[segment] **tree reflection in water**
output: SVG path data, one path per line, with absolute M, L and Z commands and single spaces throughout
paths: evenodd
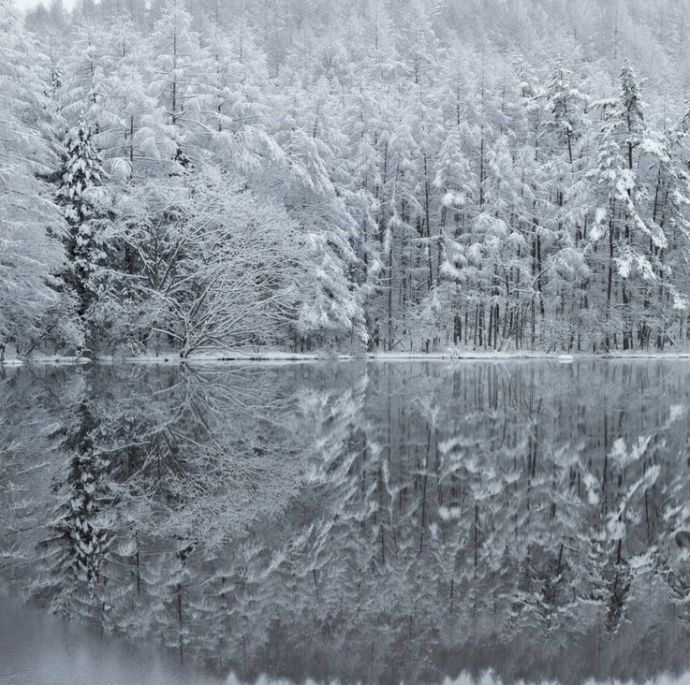
M 0 385 L 0 572 L 13 591 L 66 616 L 92 622 L 109 631 L 175 648 L 179 653 L 251 682 L 262 673 L 301 682 L 306 678 L 354 683 L 438 682 L 466 671 L 478 675 L 489 668 L 504 680 L 648 679 L 663 672 L 680 673 L 689 668 L 690 532 L 688 433 L 690 370 L 681 362 L 579 362 L 567 367 L 545 362 L 436 364 L 408 363 L 230 367 L 166 367 L 24 368 L 5 372 Z

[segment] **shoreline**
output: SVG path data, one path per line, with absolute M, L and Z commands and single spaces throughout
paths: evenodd
M 176 354 L 153 356 L 148 355 L 130 356 L 102 356 L 94 358 L 67 356 L 38 356 L 27 359 L 10 358 L 0 362 L 0 368 L 28 366 L 78 366 L 91 364 L 100 365 L 173 365 L 278 364 L 351 362 L 361 361 L 372 362 L 426 362 L 449 363 L 472 361 L 554 361 L 560 363 L 571 363 L 584 360 L 690 360 L 690 352 L 665 352 L 621 351 L 598 353 L 531 352 L 472 351 L 456 352 L 451 350 L 444 352 L 415 352 L 409 353 L 387 352 L 375 352 L 364 355 L 312 353 L 268 352 L 235 352 L 193 355 L 182 359 Z

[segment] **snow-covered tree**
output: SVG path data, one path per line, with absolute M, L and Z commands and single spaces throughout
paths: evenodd
M 259 200 L 242 180 L 210 170 L 205 173 L 170 177 L 164 187 L 158 181 L 140 184 L 123 197 L 109 241 L 120 249 L 121 258 L 129 254 L 127 269 L 123 271 L 103 270 L 104 291 L 92 314 L 100 330 L 110 331 L 111 342 L 168 348 L 172 344 L 183 357 L 195 351 L 251 344 L 258 345 L 281 341 L 298 317 L 299 284 L 308 273 L 303 240 L 284 210 Z
M 94 280 L 94 274 L 105 258 L 102 234 L 108 213 L 107 200 L 100 190 L 105 177 L 100 158 L 93 144 L 92 131 L 85 121 L 81 121 L 78 126 L 68 131 L 64 141 L 64 150 L 59 174 L 57 200 L 62 208 L 68 228 L 64 240 L 67 264 L 60 276 L 66 288 L 76 294 L 78 301 L 77 314 L 83 318 L 93 301 L 97 286 Z
M 141 6 L 127 0 L 104 0 L 31 13 L 26 25 L 41 31 L 42 46 L 35 45 L 17 15 L 8 34 L 28 37 L 13 44 L 4 71 L 28 85 L 10 89 L 11 99 L 35 118 L 22 124 L 40 132 L 42 150 L 26 148 L 14 158 L 45 165 L 64 128 L 77 130 L 83 118 L 102 163 L 100 194 L 122 207 L 133 197 L 139 226 L 151 221 L 139 199 L 159 186 L 159 198 L 178 182 L 187 189 L 211 170 L 226 179 L 241 179 L 256 198 L 284 214 L 299 233 L 307 268 L 297 317 L 278 344 L 301 348 L 327 346 L 430 350 L 448 345 L 585 350 L 687 344 L 689 333 L 684 309 L 689 293 L 684 233 L 688 212 L 683 165 L 687 158 L 682 87 L 688 79 L 683 60 L 690 54 L 677 40 L 673 60 L 659 42 L 676 10 L 666 7 L 652 18 L 637 0 L 623 10 L 533 7 L 527 2 L 457 2 L 361 0 L 356 6 L 268 0 L 264 3 L 163 0 Z M 124 278 L 127 307 L 146 298 L 127 300 L 137 283 L 137 258 L 119 223 L 112 236 L 118 247 L 96 262 L 103 289 Z M 78 346 L 79 331 L 59 327 L 85 305 L 59 296 L 38 324 L 21 323 L 22 337 Z M 100 309 L 99 345 L 114 346 L 124 330 Z M 644 105 L 630 55 L 645 73 L 650 105 Z M 42 258 L 61 262 L 61 247 L 55 243 Z M 41 222 L 48 224 L 49 207 L 41 207 Z
M 50 272 L 57 269 L 62 259 L 61 250 L 51 246 L 46 231 L 47 227 L 59 233 L 63 227 L 60 214 L 52 200 L 47 184 L 40 179 L 49 175 L 57 159 L 46 132 L 52 124 L 51 113 L 47 96 L 50 80 L 50 67 L 38 41 L 23 27 L 21 15 L 6 3 L 0 6 L 0 32 L 4 38 L 0 44 L 0 148 L 0 287 L 4 295 L 0 298 L 0 360 L 4 357 L 6 346 L 12 341 L 20 353 L 28 353 L 46 332 L 40 322 L 47 310 L 55 304 L 57 297 L 50 287 Z

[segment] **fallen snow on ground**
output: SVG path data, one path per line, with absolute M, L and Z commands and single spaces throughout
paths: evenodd
M 91 361 L 90 358 L 69 356 L 58 356 L 52 355 L 48 356 L 38 355 L 27 359 L 21 358 L 12 358 L 6 359 L 0 362 L 0 366 L 11 367 L 22 366 L 26 364 L 43 365 L 78 365 L 87 364 Z
M 458 351 L 450 349 L 444 352 L 375 352 L 360 356 L 347 354 L 313 353 L 300 353 L 280 351 L 255 352 L 251 351 L 241 351 L 195 354 L 183 359 L 176 354 L 125 356 L 98 356 L 95 361 L 100 364 L 186 364 L 261 363 L 282 364 L 365 360 L 380 362 L 404 362 L 417 361 L 440 362 L 486 361 L 535 360 L 549 360 L 567 363 L 588 359 L 660 360 L 690 359 L 690 352 L 645 352 L 641 351 L 623 352 L 565 354 L 558 352 L 502 351 Z M 0 364 L 6 366 L 21 366 L 25 364 L 48 365 L 77 365 L 88 364 L 91 360 L 83 357 L 44 355 L 25 359 L 9 358 Z

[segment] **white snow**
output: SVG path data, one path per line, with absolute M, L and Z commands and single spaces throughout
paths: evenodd
M 690 359 L 690 351 L 664 352 L 624 351 L 614 351 L 598 353 L 579 353 L 565 354 L 554 352 L 532 351 L 457 351 L 450 349 L 444 352 L 377 352 L 361 355 L 321 352 L 308 353 L 281 351 L 252 352 L 242 351 L 233 351 L 214 353 L 193 354 L 183 359 L 176 353 L 156 355 L 121 356 L 101 355 L 92 360 L 99 364 L 180 364 L 269 363 L 273 364 L 364 361 L 375 362 L 451 362 L 492 361 L 499 362 L 533 360 L 556 361 L 562 364 L 571 364 L 581 360 L 679 360 Z M 29 359 L 7 358 L 0 366 L 15 367 L 27 365 L 84 365 L 90 363 L 91 359 L 84 357 L 45 355 L 32 355 Z

